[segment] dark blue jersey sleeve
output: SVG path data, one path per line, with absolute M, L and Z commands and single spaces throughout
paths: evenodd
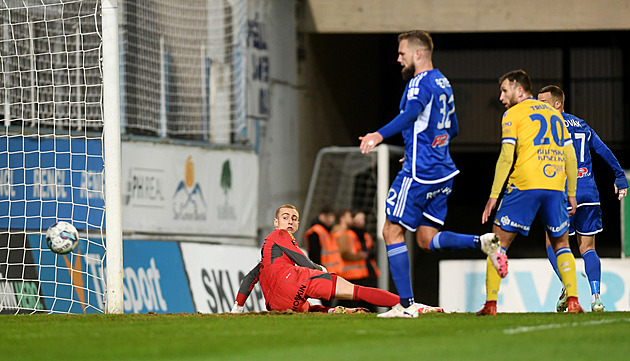
M 420 113 L 420 107 L 407 107 L 407 108 L 386 125 L 381 128 L 376 132 L 380 133 L 383 137 L 383 140 L 390 137 L 401 132 L 412 124 L 418 117 Z
M 589 147 L 602 157 L 611 168 L 615 175 L 615 184 L 618 189 L 623 189 L 628 188 L 628 182 L 625 176 L 625 174 L 618 161 L 612 152 L 605 144 L 600 138 L 595 131 L 591 129 L 591 137 L 589 141 Z

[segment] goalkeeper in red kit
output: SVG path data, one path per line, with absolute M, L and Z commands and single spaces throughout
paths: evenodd
M 332 273 L 328 273 L 323 267 L 312 262 L 299 248 L 293 235 L 299 228 L 299 214 L 295 206 L 286 203 L 277 209 L 274 221 L 275 230 L 263 241 L 261 253 L 261 261 L 246 275 L 241 284 L 232 313 L 238 313 L 243 312 L 243 306 L 255 284 L 259 281 L 266 301 L 267 310 L 283 311 L 290 310 L 297 312 L 319 312 L 338 313 L 369 312 L 364 309 L 348 309 L 341 307 L 331 308 L 318 305 L 312 305 L 308 302 L 308 298 L 328 300 L 332 298 L 363 301 L 379 306 L 391 307 L 399 303 L 399 297 L 392 293 L 380 289 L 355 285 Z

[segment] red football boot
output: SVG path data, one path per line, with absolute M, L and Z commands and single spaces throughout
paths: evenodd
M 496 316 L 497 312 L 497 310 L 496 301 L 486 301 L 483 308 L 475 314 L 481 316 L 489 315 Z
M 586 311 L 584 311 L 579 303 L 578 299 L 576 296 L 572 296 L 567 298 L 568 311 L 566 312 L 571 313 L 583 313 Z

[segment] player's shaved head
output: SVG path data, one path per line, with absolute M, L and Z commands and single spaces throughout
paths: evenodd
M 405 32 L 398 35 L 398 43 L 406 39 L 410 47 L 423 48 L 427 50 L 432 54 L 434 46 L 432 39 L 429 33 L 425 31 L 421 30 L 410 30 L 412 31 Z
M 541 88 L 538 92 L 539 96 L 540 94 L 549 93 L 554 101 L 560 101 L 561 103 L 561 108 L 563 109 L 564 107 L 565 95 L 562 89 L 559 87 L 555 85 L 548 85 Z

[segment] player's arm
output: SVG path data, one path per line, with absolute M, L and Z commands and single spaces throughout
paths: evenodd
M 242 313 L 244 305 L 252 290 L 259 279 L 261 263 L 259 262 L 244 278 L 239 288 L 235 303 L 231 311 L 233 313 Z
M 565 168 L 567 179 L 567 192 L 569 204 L 571 205 L 571 209 L 569 212 L 569 216 L 571 216 L 576 212 L 577 206 L 576 196 L 577 184 L 577 159 L 576 155 L 575 150 L 571 142 L 567 142 L 564 147 L 565 163 Z
M 500 154 L 495 167 L 495 174 L 491 190 L 490 198 L 498 198 L 504 185 L 506 181 L 513 163 L 514 157 L 515 145 L 511 143 L 506 142 L 502 144 L 502 145 Z
M 418 117 L 423 108 L 422 104 L 417 101 L 412 102 L 410 101 L 405 109 L 400 113 L 391 121 L 376 132 L 367 134 L 358 138 L 361 140 L 360 149 L 363 154 L 367 154 L 385 139 L 401 132 L 412 124 Z
M 497 200 L 506 181 L 512 166 L 514 158 L 515 144 L 508 142 L 503 142 L 502 145 L 500 154 L 495 167 L 495 173 L 490 195 L 482 216 L 482 223 L 486 223 L 489 218 L 492 211 L 496 206 Z
M 623 198 L 627 194 L 628 182 L 624 172 L 615 156 L 612 152 L 600 138 L 595 131 L 591 129 L 591 139 L 589 139 L 589 147 L 592 149 L 603 158 L 613 171 L 615 175 L 615 192 L 619 194 L 619 199 Z M 627 190 L 622 193 L 621 190 Z
M 420 114 L 421 108 L 418 104 L 413 104 L 397 115 L 394 119 L 384 126 L 377 131 L 385 139 L 390 137 L 401 132 L 415 122 Z
M 289 248 L 279 245 L 282 249 L 282 250 L 295 264 L 299 266 L 313 269 L 322 270 L 321 266 L 317 265 L 312 261 L 298 249 Z

